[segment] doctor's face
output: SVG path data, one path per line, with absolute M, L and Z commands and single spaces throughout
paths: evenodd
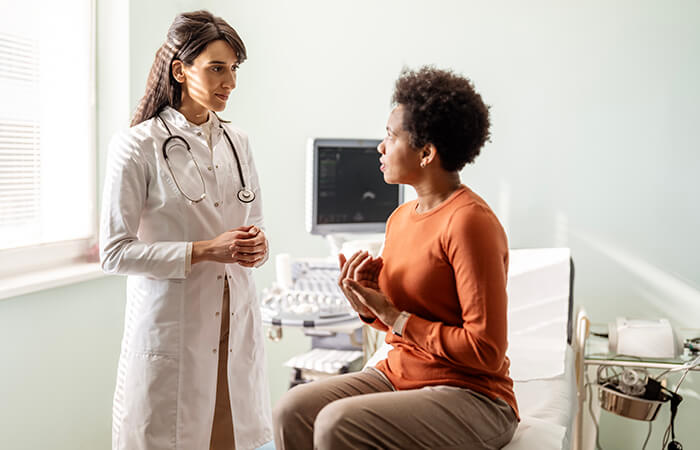
M 380 158 L 380 169 L 383 173 L 385 182 L 391 184 L 413 184 L 419 178 L 420 172 L 420 162 L 421 158 L 419 150 L 409 144 L 409 132 L 403 129 L 404 108 L 399 104 L 390 114 L 386 127 L 387 134 L 377 148 L 378 152 L 382 155 Z
M 238 59 L 234 50 L 224 40 L 217 40 L 209 43 L 202 52 L 198 55 L 190 66 L 182 66 L 185 77 L 183 84 L 183 105 L 190 100 L 207 110 L 220 111 L 224 110 L 231 91 L 236 87 L 236 74 L 238 67 Z

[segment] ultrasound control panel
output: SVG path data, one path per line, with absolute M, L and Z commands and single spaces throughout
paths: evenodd
M 262 314 L 264 322 L 272 325 L 313 327 L 357 319 L 357 313 L 352 309 L 337 283 L 340 274 L 340 270 L 337 262 L 321 259 L 297 259 L 289 262 L 288 267 L 277 265 L 278 279 L 286 279 L 285 283 L 278 283 L 270 289 L 263 290 L 261 305 Z

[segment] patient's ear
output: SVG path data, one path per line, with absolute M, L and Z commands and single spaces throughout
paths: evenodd
M 432 143 L 428 143 L 420 149 L 421 156 L 421 160 L 420 165 L 424 168 L 434 162 L 438 162 L 438 156 L 436 147 Z

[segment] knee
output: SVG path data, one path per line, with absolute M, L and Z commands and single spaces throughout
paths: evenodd
M 306 409 L 305 405 L 308 401 L 308 397 L 302 391 L 304 386 L 297 386 L 284 394 L 274 407 L 273 412 L 273 422 L 275 427 L 282 428 L 297 426 L 303 417 L 303 413 Z
M 338 449 L 347 448 L 348 438 L 352 433 L 348 425 L 354 421 L 348 420 L 350 412 L 343 401 L 339 400 L 331 403 L 324 407 L 318 414 L 314 423 L 314 449 Z

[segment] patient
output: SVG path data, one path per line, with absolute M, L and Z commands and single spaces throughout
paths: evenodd
M 380 168 L 387 183 L 414 186 L 418 198 L 397 208 L 387 222 L 385 246 L 381 257 L 375 258 L 361 251 L 347 259 L 340 255 L 341 273 L 339 283 L 351 305 L 365 322 L 387 333 L 386 342 L 394 347 L 375 368 L 294 387 L 282 397 L 274 412 L 275 442 L 277 450 L 288 449 L 497 449 L 509 443 L 519 422 L 507 354 L 506 290 L 509 246 L 503 229 L 487 203 L 460 181 L 459 170 L 476 158 L 489 136 L 489 111 L 469 80 L 452 72 L 426 67 L 416 71 L 404 71 L 396 82 L 393 100 L 395 107 L 388 118 L 385 139 L 378 145 Z

